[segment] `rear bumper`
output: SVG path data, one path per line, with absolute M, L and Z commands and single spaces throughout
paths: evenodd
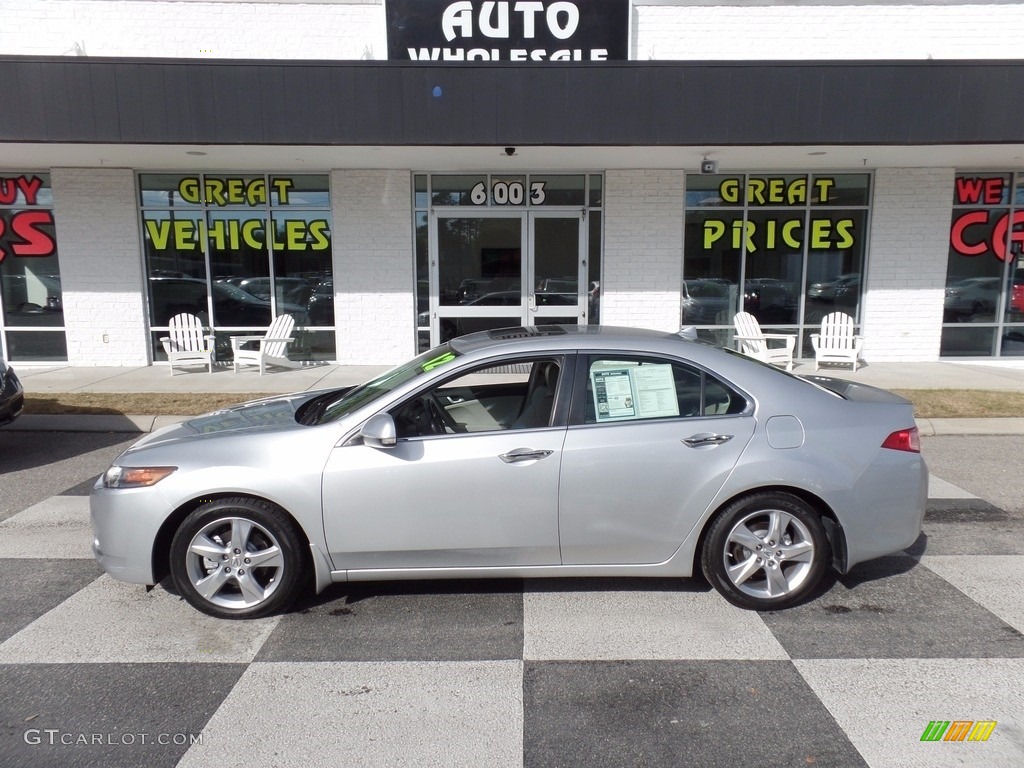
M 883 449 L 851 489 L 846 512 L 837 512 L 844 534 L 846 546 L 845 572 L 860 562 L 899 552 L 913 545 L 920 536 L 927 502 L 928 471 L 924 460 L 919 454 Z

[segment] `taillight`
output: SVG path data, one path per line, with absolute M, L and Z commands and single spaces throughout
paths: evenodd
M 889 449 L 918 453 L 920 453 L 920 446 L 919 431 L 917 427 L 895 431 L 886 438 L 881 447 Z

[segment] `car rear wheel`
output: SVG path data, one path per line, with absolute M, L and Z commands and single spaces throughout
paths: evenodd
M 304 582 L 303 546 L 294 524 L 282 510 L 267 502 L 249 498 L 239 497 L 212 501 L 201 506 L 187 516 L 172 539 L 169 566 L 174 586 L 185 599 L 200 611 L 220 618 L 258 618 L 283 610 L 294 601 Z
M 795 495 L 777 492 L 752 494 L 731 504 L 716 518 L 708 532 L 702 552 L 702 568 L 707 579 L 730 603 L 746 609 L 771 610 L 792 606 L 809 596 L 821 582 L 831 557 L 829 543 L 819 516 L 813 508 Z

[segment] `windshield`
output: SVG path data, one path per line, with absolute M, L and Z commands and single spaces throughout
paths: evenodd
M 378 377 L 347 392 L 338 399 L 325 401 L 318 413 L 306 415 L 307 423 L 321 424 L 339 419 L 374 400 L 395 390 L 416 378 L 454 361 L 460 354 L 446 343 L 429 350 L 407 362 L 382 374 Z

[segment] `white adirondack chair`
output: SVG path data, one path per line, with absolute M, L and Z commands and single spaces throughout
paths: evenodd
M 761 331 L 758 320 L 748 312 L 739 312 L 734 317 L 734 324 L 736 331 L 734 339 L 740 343 L 740 350 L 743 354 L 773 365 L 784 365 L 787 371 L 791 371 L 793 367 L 793 355 L 796 339 L 796 335 L 786 334 L 766 334 Z M 769 341 L 783 343 L 770 346 Z
M 848 315 L 841 312 L 828 313 L 822 321 L 820 334 L 811 334 L 811 341 L 815 356 L 815 370 L 818 370 L 821 363 L 831 363 L 852 364 L 853 372 L 857 370 L 858 363 L 863 347 L 864 339 L 854 333 L 854 320 Z
M 159 338 L 168 358 L 170 373 L 174 376 L 174 366 L 206 364 L 211 374 L 213 370 L 213 360 L 215 345 L 215 337 L 211 334 L 205 334 L 201 319 L 185 312 L 172 317 L 169 322 L 169 336 Z
M 233 366 L 235 374 L 241 365 L 254 365 L 259 367 L 260 375 L 264 375 L 267 365 L 291 368 L 300 367 L 300 363 L 287 359 L 287 347 L 293 340 L 294 318 L 290 315 L 284 314 L 276 317 L 264 335 L 240 336 L 231 337 L 234 361 Z

